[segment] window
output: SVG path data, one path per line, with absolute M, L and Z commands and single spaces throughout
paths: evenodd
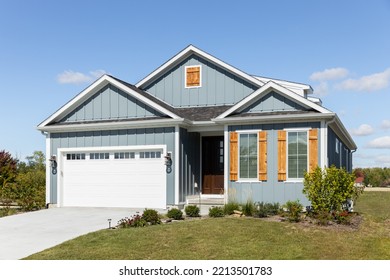
M 98 160 L 109 159 L 109 153 L 90 153 L 90 160 Z
M 258 161 L 258 148 L 257 133 L 240 133 L 239 136 L 239 179 L 257 179 Z
M 307 131 L 289 131 L 288 134 L 288 179 L 301 179 L 304 177 L 304 173 L 308 170 L 308 140 Z
M 135 157 L 135 153 L 133 152 L 118 152 L 114 154 L 114 158 L 117 159 L 134 159 Z
M 152 158 L 161 158 L 161 152 L 157 151 L 144 151 L 146 152 L 141 152 L 140 151 L 139 156 L 141 159 Z
M 85 153 L 75 153 L 71 154 L 67 154 L 66 157 L 67 160 L 85 160 Z
M 201 66 L 199 65 L 195 66 L 186 66 L 185 69 L 185 86 L 186 88 L 199 87 L 201 86 Z

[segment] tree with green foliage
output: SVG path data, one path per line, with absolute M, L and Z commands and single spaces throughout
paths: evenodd
M 18 161 L 13 158 L 11 154 L 3 150 L 0 153 L 0 203 L 5 204 L 8 208 L 14 197 L 13 184 L 17 175 L 17 165 Z
M 315 212 L 337 212 L 345 210 L 345 206 L 348 200 L 356 200 L 361 192 L 362 191 L 354 187 L 355 175 L 347 172 L 344 168 L 339 169 L 334 166 L 333 167 L 322 169 L 318 166 L 313 172 L 304 174 L 304 187 L 303 192 L 311 202 L 311 206 Z
M 15 190 L 15 198 L 19 205 L 23 210 L 28 211 L 37 210 L 45 207 L 45 199 L 46 177 L 45 173 L 46 169 L 45 162 L 45 158 L 44 154 L 40 151 L 35 151 L 32 156 L 26 157 L 27 162 L 19 163 L 18 166 L 18 173 L 15 180 L 16 187 Z

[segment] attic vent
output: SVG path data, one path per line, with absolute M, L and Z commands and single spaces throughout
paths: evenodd
M 185 86 L 186 88 L 199 87 L 201 86 L 201 66 L 199 65 L 195 65 L 197 66 L 186 66 L 185 69 Z

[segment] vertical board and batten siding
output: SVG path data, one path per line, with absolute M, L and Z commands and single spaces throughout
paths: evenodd
M 352 153 L 350 149 L 341 141 L 330 127 L 328 127 L 328 165 L 329 167 L 333 165 L 337 167 L 338 168 L 344 167 L 348 172 L 352 172 Z M 336 143 L 338 143 L 338 153 L 336 150 Z
M 179 203 L 185 202 L 187 196 L 196 194 L 195 191 L 195 182 L 200 187 L 200 134 L 195 132 L 188 132 L 185 128 L 180 128 L 180 145 L 179 149 L 180 153 L 179 178 Z
M 169 70 L 165 74 L 155 81 L 143 88 L 146 91 L 169 104 L 175 107 L 206 106 L 225 105 L 231 105 L 241 100 L 257 89 L 257 87 L 206 60 L 194 55 L 192 55 L 178 65 Z M 201 87 L 191 88 L 185 88 L 185 66 L 201 65 Z
M 285 97 L 278 93 L 272 91 L 259 99 L 259 100 L 255 102 L 242 111 L 242 113 L 252 113 L 267 112 L 271 112 L 278 111 L 276 112 L 291 111 L 305 111 L 306 109 L 302 106 L 293 101 L 286 97 Z
M 171 127 L 166 128 L 133 129 L 120 130 L 104 131 L 79 132 L 52 133 L 50 138 L 51 146 L 51 155 L 57 155 L 58 148 L 102 147 L 126 146 L 147 145 L 167 145 L 167 151 L 172 152 L 172 158 L 175 158 L 174 152 L 175 150 L 175 143 L 174 139 L 175 129 Z M 178 163 L 173 162 L 171 173 L 167 174 L 167 204 L 174 204 L 175 198 L 174 182 L 175 170 L 174 166 Z M 51 174 L 50 181 L 51 190 L 50 197 L 50 203 L 57 204 L 57 174 Z
M 162 114 L 148 106 L 126 93 L 112 85 L 107 85 L 85 101 L 79 106 L 60 121 L 60 123 L 88 121 L 106 120 L 129 119 L 134 118 L 157 117 L 163 116 Z
M 278 151 L 280 148 L 277 140 L 284 137 L 279 133 L 285 129 L 302 128 L 313 128 L 318 130 L 318 141 L 317 158 L 320 163 L 321 157 L 319 148 L 320 146 L 320 122 L 305 122 L 303 123 L 272 124 L 254 125 L 243 125 L 229 126 L 228 132 L 244 130 L 261 130 L 267 132 L 267 176 L 266 181 L 257 181 L 249 182 L 228 180 L 229 190 L 229 197 L 234 196 L 233 198 L 239 202 L 245 202 L 250 198 L 255 202 L 275 202 L 284 203 L 290 200 L 294 200 L 299 199 L 302 204 L 309 205 L 309 201 L 302 192 L 303 186 L 303 182 L 298 182 L 280 181 L 278 171 Z

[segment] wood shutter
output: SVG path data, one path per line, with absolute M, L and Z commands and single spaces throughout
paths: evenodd
M 286 179 L 286 131 L 280 130 L 282 131 L 278 131 L 278 181 L 285 181 Z
M 258 163 L 259 170 L 258 179 L 261 181 L 266 181 L 267 179 L 267 132 L 265 131 L 261 131 L 259 132 L 258 133 L 258 139 L 259 143 L 258 148 L 258 155 L 259 165 Z
M 309 130 L 309 172 L 312 172 L 318 165 L 318 129 L 313 129 Z
M 186 87 L 195 87 L 200 86 L 200 66 L 195 66 L 193 67 L 187 67 L 186 70 Z
M 238 133 L 236 132 L 230 132 L 230 180 L 232 181 L 236 181 L 238 178 Z

